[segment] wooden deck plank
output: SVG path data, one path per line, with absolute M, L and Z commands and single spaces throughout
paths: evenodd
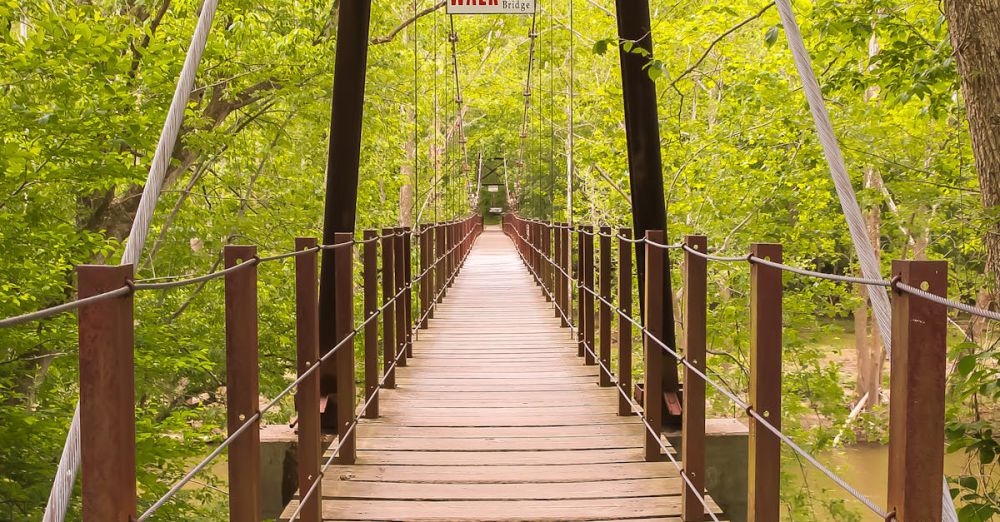
M 629 434 L 628 436 L 522 437 L 460 438 L 431 438 L 397 437 L 359 439 L 359 449 L 394 451 L 472 451 L 476 452 L 567 450 L 623 449 L 641 447 L 641 440 Z
M 358 450 L 359 457 L 363 454 L 366 460 L 374 464 L 433 465 L 444 463 L 473 466 L 510 465 L 517 465 L 609 463 L 643 462 L 643 454 L 640 448 L 627 448 L 625 449 L 600 449 L 553 451 L 483 451 L 479 452 L 461 451 L 400 451 Z
M 377 422 L 371 422 L 359 426 L 358 434 L 359 440 L 365 438 L 430 438 L 434 439 L 449 438 L 497 438 L 501 437 L 514 438 L 567 437 L 619 436 L 642 437 L 644 430 L 640 423 L 628 424 L 595 424 L 579 426 L 568 430 L 561 426 L 511 427 L 446 427 L 438 428 L 430 427 L 419 430 L 414 430 L 408 427 Z
M 645 462 L 642 448 L 644 428 L 637 416 L 617 416 L 617 391 L 597 386 L 598 369 L 576 356 L 576 340 L 564 329 L 517 256 L 510 241 L 498 231 L 487 231 L 480 239 L 428 328 L 418 333 L 408 365 L 397 369 L 396 387 L 380 394 L 380 419 L 364 420 L 358 426 L 358 460 L 353 466 L 333 466 L 323 477 L 323 518 L 331 520 L 679 520 L 683 483 L 675 466 L 668 462 Z M 286 519 L 297 506 L 293 500 L 284 513 Z
M 359 500 L 350 499 L 323 499 L 323 520 L 337 519 L 346 520 L 521 520 L 529 521 L 556 520 L 560 521 L 606 519 L 610 518 L 623 519 L 658 517 L 679 521 L 680 496 L 552 500 L 455 501 Z
M 527 465 L 500 465 L 487 468 L 472 466 L 448 465 L 417 466 L 397 465 L 375 465 L 368 462 L 362 457 L 355 466 L 333 466 L 328 474 L 331 480 L 355 480 L 389 482 L 440 483 L 485 483 L 489 484 L 575 482 L 604 480 L 612 477 L 616 479 L 678 478 L 677 470 L 668 462 L 615 463 L 601 464 Z
M 333 478 L 324 481 L 324 498 L 359 498 L 389 500 L 549 500 L 647 497 L 680 495 L 682 484 L 680 477 L 666 478 L 655 478 L 544 483 L 487 483 L 465 484 L 459 483 L 437 484 L 431 487 L 421 483 L 388 483 L 376 481 L 344 481 Z

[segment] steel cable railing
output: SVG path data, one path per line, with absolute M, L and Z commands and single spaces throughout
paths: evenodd
M 763 417 L 749 405 L 696 368 L 682 356 L 655 337 L 639 323 L 609 302 L 592 289 L 582 284 L 577 284 L 577 288 L 582 288 L 642 331 L 644 337 L 652 340 L 703 380 L 746 411 L 747 414 L 845 491 L 876 514 L 887 520 L 893 517 L 894 513 L 885 511 L 856 489 L 819 462 L 815 458 Z M 904 292 L 925 300 L 991 320 L 1000 321 L 1000 313 L 972 306 L 936 295 L 901 282 L 898 277 L 890 281 L 886 280 L 824 273 L 775 262 L 752 255 L 728 257 L 707 254 L 690 248 L 686 245 L 665 245 L 646 240 L 645 243 L 661 248 L 682 248 L 687 252 L 707 260 L 726 262 L 744 262 L 762 264 L 779 270 L 804 276 L 839 282 L 872 286 L 889 287 L 898 292 Z M 568 277 L 567 272 L 520 234 L 516 227 L 511 226 L 523 243 L 528 246 L 544 260 Z M 593 350 L 584 342 L 584 346 L 596 360 Z M 544 222 L 531 221 L 544 226 L 552 226 Z M 585 234 L 593 235 L 585 230 L 577 230 Z M 597 233 L 605 238 L 609 235 Z M 627 237 L 618 238 L 628 241 Z
M 301 498 L 297 507 L 287 521 L 294 522 L 300 515 L 302 510 L 306 503 L 316 491 L 327 470 L 332 464 L 346 440 L 347 436 L 355 431 L 361 419 L 360 415 L 355 415 L 354 419 L 345 431 L 345 435 L 331 451 L 329 456 L 320 469 L 320 473 L 307 492 Z M 384 387 L 388 377 L 397 366 L 401 358 L 407 354 L 406 350 L 401 350 L 396 356 L 388 369 L 383 370 L 383 375 L 379 380 L 377 386 L 365 402 L 356 411 L 362 414 L 371 405 Z M 442 285 L 442 287 L 432 300 L 432 306 L 436 305 L 445 291 L 447 285 L 451 283 L 458 273 L 457 269 Z M 443 256 L 439 257 L 431 267 L 455 250 L 474 232 L 470 232 Z M 415 334 L 419 330 L 423 318 L 415 322 L 410 332 Z M 468 256 L 468 251 L 459 262 L 459 266 Z M 424 271 L 425 275 L 430 269 Z M 361 325 L 357 330 L 361 331 Z M 428 315 L 429 311 L 424 316 Z
M 126 295 L 135 291 L 172 289 L 200 283 L 220 278 L 228 274 L 262 263 L 296 257 L 322 250 L 334 250 L 382 239 L 391 235 L 386 235 L 367 240 L 359 240 L 331 245 L 322 245 L 312 248 L 278 254 L 270 256 L 252 258 L 228 268 L 207 273 L 202 275 L 169 281 L 158 281 L 162 279 L 171 279 L 171 276 L 159 277 L 156 282 L 145 282 L 141 280 L 135 280 L 117 289 L 85 298 L 70 301 L 39 310 L 11 317 L 0 319 L 0 329 L 45 319 L 77 309 L 83 306 Z
M 698 490 L 680 464 L 673 455 L 670 449 L 662 441 L 660 437 L 644 417 L 642 407 L 637 404 L 622 387 L 612 371 L 604 363 L 585 339 L 582 343 L 583 347 L 604 373 L 607 374 L 611 383 L 618 393 L 622 395 L 631 406 L 632 413 L 639 417 L 646 429 L 655 439 L 661 450 L 668 458 L 678 471 L 680 476 L 702 505 L 706 514 L 715 522 L 720 522 L 705 498 L 703 493 Z M 568 324 L 572 332 L 578 329 L 566 315 L 549 289 L 542 285 L 542 289 L 549 297 Z M 568 276 L 568 274 L 543 253 L 532 247 L 538 253 L 555 268 Z M 595 293 L 591 292 L 594 296 L 620 314 L 625 314 Z M 528 269 L 536 279 L 540 276 L 529 264 Z M 578 284 L 577 287 L 591 291 L 587 287 Z M 525 240 L 519 232 L 515 231 L 520 239 Z
M 799 455 L 874 513 L 886 520 L 891 514 L 881 508 L 863 494 L 825 466 L 769 422 L 748 403 L 737 396 L 700 370 L 683 356 L 656 337 L 640 323 L 603 297 L 597 292 L 583 284 L 577 286 L 594 296 L 597 300 L 612 309 L 621 317 L 640 330 L 644 338 L 652 341 L 690 370 L 704 382 L 708 384 L 743 410 L 763 427 L 772 433 Z M 564 274 L 569 275 L 522 235 L 515 227 L 511 226 L 519 239 L 547 262 Z M 583 346 L 597 362 L 602 363 L 585 341 Z M 708 259 L 707 255 L 685 247 L 686 251 L 693 252 Z M 649 245 L 663 248 L 669 246 L 647 241 Z M 748 261 L 751 256 L 740 258 L 732 258 L 733 260 Z M 535 273 L 529 264 L 529 270 Z M 659 435 L 654 437 L 659 442 Z M 613 375 L 607 372 L 613 380 Z
M 159 499 L 138 518 L 137 522 L 145 521 L 164 505 L 189 482 L 239 437 L 252 425 L 315 372 L 329 359 L 355 339 L 369 324 L 379 318 L 389 306 L 393 305 L 417 284 L 434 268 L 449 255 L 460 247 L 475 231 L 469 231 L 455 246 L 436 258 L 429 268 L 412 280 L 410 284 L 403 285 L 398 292 L 385 302 L 373 313 L 350 332 L 304 372 L 242 424 L 208 455 L 178 481 Z M 407 351 L 401 349 L 380 380 L 378 389 L 382 388 L 387 377 Z M 357 416 L 334 450 L 334 455 L 344 443 L 359 421 Z M 354 245 L 373 241 L 372 240 L 342 243 L 332 246 L 335 248 L 346 245 Z M 375 398 L 377 392 L 371 395 L 359 411 L 364 411 Z M 402 237 L 406 233 L 394 233 L 373 238 L 380 239 L 390 237 Z M 319 247 L 298 251 L 302 253 L 315 252 Z M 443 293 L 443 288 L 434 298 L 435 305 Z M 410 330 L 413 334 L 419 329 L 420 321 Z M 316 488 L 319 482 L 318 478 L 309 491 Z M 272 256 L 272 260 L 292 255 Z M 448 279 L 448 283 L 457 275 L 457 271 Z M 329 460 L 323 467 L 324 472 L 329 465 Z M 253 259 L 243 263 L 244 264 L 260 260 Z M 241 267 L 237 265 L 231 268 Z
M 683 249 L 688 252 L 707 260 L 727 262 L 745 262 L 761 264 L 787 272 L 814 278 L 847 283 L 891 288 L 900 292 L 904 292 L 935 303 L 970 314 L 995 321 L 1000 321 L 1000 313 L 966 304 L 930 293 L 920 289 L 895 280 L 876 279 L 860 277 L 846 276 L 815 271 L 775 262 L 752 255 L 737 257 L 721 257 L 706 254 L 682 245 Z M 663 246 L 657 244 L 651 243 L 657 246 Z
M 196 276 L 163 276 L 147 280 L 127 280 L 122 287 L 95 295 L 67 302 L 47 308 L 0 320 L 0 328 L 9 327 L 44 319 L 107 300 L 132 294 L 138 291 L 165 290 L 200 284 L 229 275 L 266 262 L 282 260 L 327 250 L 336 250 L 376 242 L 392 237 L 402 237 L 418 233 L 404 230 L 361 240 L 353 240 L 332 245 L 320 245 L 309 248 L 267 256 L 255 256 L 230 267 Z M 246 419 L 209 454 L 194 466 L 136 520 L 144 522 L 172 498 L 200 472 L 244 434 L 270 410 L 291 393 L 306 379 L 315 373 L 322 365 L 356 338 L 358 334 L 383 314 L 388 307 L 394 305 L 443 262 L 457 250 L 466 246 L 466 242 L 478 229 L 474 226 L 446 252 L 437 255 L 427 268 L 409 282 L 401 286 L 398 292 L 383 304 L 339 342 L 267 403 Z M 457 275 L 457 268 L 469 255 L 468 250 L 452 272 L 449 282 Z M 394 368 L 407 351 L 402 349 L 390 368 Z M 445 292 L 443 288 L 434 298 L 432 308 Z M 434 225 L 445 226 L 456 224 L 457 220 Z M 422 318 L 411 330 L 411 336 L 422 322 Z M 374 400 L 374 395 L 365 402 L 365 408 Z M 384 376 L 379 386 L 386 381 Z
M 204 458 L 178 481 L 160 498 L 138 518 L 136 522 L 144 522 L 172 498 L 189 482 L 266 413 L 300 385 L 307 378 L 317 371 L 323 364 L 351 342 L 371 323 L 379 318 L 389 306 L 393 305 L 408 292 L 442 261 L 465 243 L 475 230 L 468 233 L 450 249 L 436 258 L 430 266 L 408 284 L 404 285 L 367 318 L 359 324 L 340 341 L 260 409 L 248 418 L 208 455 Z M 382 389 L 387 378 L 407 351 L 401 349 L 378 383 L 378 390 Z M 371 239 L 337 244 L 334 248 L 349 245 L 368 243 L 390 237 L 401 237 L 406 233 L 394 233 L 375 237 Z M 356 417 L 333 451 L 334 457 L 347 440 L 347 436 L 354 431 L 360 417 Z M 273 256 L 267 259 L 277 259 L 314 252 L 321 247 L 316 247 L 292 253 Z M 360 409 L 363 413 L 377 396 L 377 390 L 366 401 Z M 262 259 L 249 260 L 233 267 L 229 270 L 246 265 L 259 263 Z M 433 299 L 435 305 L 444 292 L 444 286 Z M 422 321 L 417 321 L 410 333 L 416 333 Z M 333 460 L 332 455 L 322 468 L 323 473 Z M 315 490 L 320 482 L 318 477 L 309 491 Z M 445 284 L 450 283 L 457 274 L 456 270 Z M 301 508 L 301 504 L 292 519 L 296 518 Z M 463 260 L 468 256 L 468 251 Z

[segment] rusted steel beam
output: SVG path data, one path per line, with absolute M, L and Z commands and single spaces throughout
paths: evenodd
M 382 264 L 381 268 L 382 276 L 382 302 L 384 307 L 382 311 L 383 335 L 383 369 L 385 376 L 384 387 L 389 388 L 395 388 L 395 370 L 391 367 L 396 354 L 395 325 L 395 303 L 391 302 L 395 286 L 394 278 L 395 270 L 393 228 L 382 228 L 381 233 Z
M 231 436 L 259 411 L 258 356 L 257 266 L 253 265 L 225 275 L 225 311 L 227 418 L 228 432 Z M 260 495 L 260 451 L 258 419 L 229 446 L 228 453 L 230 521 L 260 521 L 261 510 Z M 256 246 L 224 246 L 224 264 L 227 269 L 256 257 Z
M 940 478 L 943 474 L 947 339 L 947 310 L 944 306 L 904 292 L 895 291 L 892 303 L 892 369 L 890 380 L 888 507 L 900 522 L 939 521 L 943 510 Z M 947 261 L 892 261 L 892 272 L 898 281 L 941 297 L 947 297 Z
M 632 325 L 626 317 L 632 317 L 632 257 L 633 253 L 631 243 L 619 238 L 618 301 L 618 307 L 625 316 L 619 315 L 618 360 L 618 384 L 624 394 L 619 394 L 619 404 L 618 415 L 623 416 L 632 416 L 632 406 L 629 400 L 632 390 Z M 631 238 L 631 229 L 621 227 L 618 234 L 625 238 Z
M 295 394 L 297 442 L 297 468 L 299 494 L 302 499 L 319 478 L 320 460 L 322 456 L 321 439 L 319 374 L 314 372 L 299 384 Z M 302 375 L 319 362 L 318 320 L 318 254 L 314 252 L 295 257 L 296 296 L 296 355 L 298 376 Z M 316 491 L 306 502 L 301 511 L 301 521 L 306 522 L 318 522 L 322 521 L 321 512 L 322 484 L 316 486 Z M 295 239 L 295 251 L 309 250 L 317 246 L 316 238 L 299 237 Z
M 663 429 L 664 415 L 663 382 L 664 378 L 665 358 L 669 356 L 651 337 L 667 344 L 663 337 L 666 329 L 662 307 L 669 306 L 668 297 L 664 295 L 662 281 L 667 271 L 665 251 L 659 248 L 646 248 L 645 253 L 645 265 L 647 269 L 644 283 L 646 294 L 645 318 L 644 325 L 648 333 L 644 338 L 645 364 L 645 376 L 643 392 L 644 412 L 647 421 L 656 433 L 645 432 L 644 451 L 646 461 L 656 461 L 661 459 L 661 450 L 658 438 Z M 648 241 L 663 243 L 664 232 L 660 230 L 647 230 L 645 236 Z
M 682 502 L 682 521 L 687 522 L 702 522 L 705 518 L 704 508 L 699 497 L 705 490 L 705 381 L 685 365 L 684 370 L 682 441 L 682 459 L 684 470 L 695 490 L 688 486 L 683 489 Z M 703 258 L 686 251 L 684 258 L 684 356 L 689 363 L 704 374 L 706 370 L 707 295 L 707 261 Z M 699 235 L 687 235 L 684 242 L 690 249 L 707 254 L 707 237 Z
M 649 0 L 631 0 L 615 2 L 618 31 L 621 42 L 629 42 L 636 48 L 645 50 L 643 54 L 619 46 L 623 93 L 623 100 L 633 226 L 635 237 L 643 237 L 647 230 L 666 230 L 667 220 L 663 181 L 656 85 L 646 69 L 653 54 Z M 671 367 L 664 376 L 666 391 L 674 402 L 678 389 L 678 362 L 672 357 L 667 363 Z M 636 242 L 637 277 L 640 282 L 639 295 L 640 312 L 644 314 L 644 290 L 641 282 L 645 272 L 644 253 L 646 245 Z M 675 346 L 673 306 L 665 306 L 661 311 L 665 328 L 663 342 L 669 346 Z M 663 279 L 662 293 L 672 300 L 671 280 L 669 271 Z M 665 257 L 669 267 L 669 253 L 663 252 Z
M 379 406 L 377 393 L 380 376 L 379 368 L 378 323 L 377 319 L 366 324 L 364 331 L 364 364 L 365 386 L 365 401 L 371 400 L 370 404 L 363 413 L 365 418 L 374 419 L 379 417 Z M 365 242 L 363 248 L 363 293 L 364 297 L 363 312 L 365 320 L 375 315 L 378 308 L 378 246 L 375 240 L 378 235 L 376 230 L 369 229 L 364 231 L 363 236 Z
M 336 233 L 353 233 L 355 228 L 362 128 L 368 51 L 371 0 L 346 0 L 338 4 L 336 43 L 326 183 L 323 234 L 323 244 L 332 244 Z M 342 315 L 335 309 L 336 279 L 333 266 L 335 251 L 324 250 L 321 255 L 320 294 L 319 301 L 321 354 L 327 354 L 336 343 L 336 333 L 341 326 L 334 323 L 335 318 Z M 333 365 L 324 364 L 321 369 L 321 393 L 328 397 L 338 388 Z M 337 417 L 327 408 L 321 420 L 325 429 L 333 430 Z
M 585 344 L 590 349 L 585 352 L 585 364 L 590 365 L 597 364 L 593 353 L 597 348 L 595 344 L 595 298 L 592 291 L 597 291 L 595 283 L 593 226 L 587 225 L 583 227 L 586 232 L 582 238 L 584 245 L 582 250 L 583 260 L 583 285 L 590 290 L 581 293 L 583 304 L 585 323 Z
M 80 445 L 82 464 L 82 518 L 85 522 L 122 521 L 134 520 L 136 513 L 136 457 L 134 361 L 134 303 L 132 293 L 80 307 L 78 321 L 81 438 Z M 133 278 L 133 265 L 81 265 L 77 267 L 78 281 L 78 295 L 81 299 L 121 288 Z
M 751 369 L 749 398 L 750 406 L 777 429 L 781 429 L 782 335 L 782 272 L 777 268 L 755 263 L 751 265 L 751 328 L 750 359 Z M 749 429 L 748 522 L 761 522 L 779 520 L 780 465 L 780 439 L 752 418 Z M 754 256 L 777 263 L 782 262 L 782 247 L 778 244 L 757 244 L 752 245 L 751 252 Z
M 401 235 L 404 229 L 398 227 L 393 229 L 395 236 L 393 241 L 394 255 L 394 284 L 393 295 L 398 295 L 394 310 L 396 331 L 395 335 L 396 343 L 395 354 L 407 351 L 407 335 L 406 296 L 404 291 L 406 283 L 405 278 L 405 265 L 408 260 L 405 253 L 404 239 Z M 407 355 L 398 357 L 397 367 L 403 367 L 407 366 Z
M 339 440 L 343 441 L 338 456 L 338 463 L 343 464 L 353 464 L 356 459 L 356 431 L 347 432 L 349 427 L 355 418 L 355 353 L 353 339 L 353 271 L 354 249 L 350 247 L 343 247 L 335 250 L 334 264 L 337 279 L 336 308 L 338 315 L 336 319 L 337 328 L 336 337 L 338 343 L 345 339 L 349 339 L 333 358 L 336 365 L 337 386 L 336 393 L 337 431 Z M 336 233 L 333 244 L 349 244 L 353 242 L 353 233 Z
M 600 250 L 599 267 L 600 276 L 599 285 L 599 293 L 603 300 L 599 306 L 599 323 L 600 331 L 599 354 L 601 363 L 610 371 L 611 367 L 612 309 L 607 303 L 612 303 L 611 288 L 612 273 L 611 250 L 611 227 L 603 225 L 600 229 L 599 246 Z M 611 375 L 602 370 L 599 374 L 599 385 L 603 387 L 613 386 Z

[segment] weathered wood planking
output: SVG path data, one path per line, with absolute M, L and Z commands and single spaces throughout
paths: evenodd
M 563 329 L 506 237 L 496 230 L 484 232 L 427 330 L 420 331 L 408 367 L 398 369 L 396 390 L 382 390 L 379 419 L 362 421 L 358 428 L 358 464 L 332 467 L 323 479 L 323 520 L 612 520 L 633 519 L 679 521 L 683 483 L 670 462 L 644 462 L 642 446 L 645 429 L 635 416 L 617 416 L 617 391 L 597 386 L 597 369 L 576 356 L 576 342 L 567 329 Z M 298 504 L 293 501 L 284 514 L 288 517 Z

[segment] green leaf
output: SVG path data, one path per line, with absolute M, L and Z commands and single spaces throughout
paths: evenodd
M 767 31 L 765 35 L 765 42 L 769 47 L 773 45 L 777 40 L 778 36 L 778 26 L 771 26 Z
M 969 375 L 975 368 L 977 363 L 976 357 L 972 355 L 968 355 L 961 358 L 956 365 L 956 369 L 961 376 L 965 377 Z
M 991 447 L 982 447 L 979 453 L 980 461 L 981 465 L 988 465 L 992 463 L 996 456 L 994 449 Z
M 606 53 L 609 46 L 615 39 L 603 39 L 596 41 L 593 47 L 593 52 L 598 55 L 603 55 Z
M 660 67 L 652 66 L 647 69 L 647 73 L 650 79 L 654 80 L 654 81 L 663 76 L 663 71 Z

